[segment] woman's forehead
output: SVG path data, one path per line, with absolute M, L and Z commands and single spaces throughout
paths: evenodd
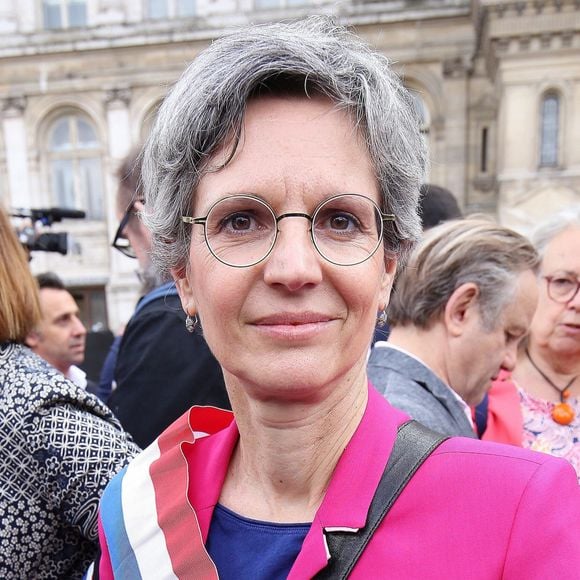
M 198 184 L 196 206 L 201 207 L 226 195 L 249 193 L 262 196 L 284 191 L 288 194 L 300 191 L 305 194 L 314 193 L 323 196 L 340 193 L 364 193 L 378 202 L 379 188 L 371 158 L 349 113 L 337 109 L 331 100 L 321 97 L 311 99 L 291 97 L 265 97 L 253 100 L 248 107 L 238 147 L 232 156 L 231 144 L 217 153 L 210 164 L 209 170 Z
M 564 271 L 573 272 L 580 276 L 580 238 L 580 227 L 570 227 L 559 234 L 547 245 L 542 264 L 544 273 L 556 271 Z

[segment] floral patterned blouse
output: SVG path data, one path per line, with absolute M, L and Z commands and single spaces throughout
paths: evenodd
M 580 397 L 570 397 L 565 401 L 574 408 L 576 415 L 574 419 L 569 425 L 561 425 L 555 422 L 551 416 L 555 403 L 538 398 L 517 387 L 520 398 L 521 407 L 523 418 L 523 436 L 522 447 L 564 458 L 570 462 L 576 471 L 580 482 Z
M 0 342 L 0 579 L 61 579 L 80 578 L 97 554 L 97 512 L 100 495 L 108 482 L 139 450 L 107 407 L 95 397 L 66 379 L 54 369 L 24 346 Z

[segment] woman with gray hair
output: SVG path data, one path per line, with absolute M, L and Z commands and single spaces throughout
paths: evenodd
M 152 230 L 157 258 L 174 275 L 190 330 L 201 323 L 207 342 L 221 365 L 234 413 L 196 407 L 170 427 L 109 486 L 101 505 L 101 578 L 244 578 L 377 577 L 388 568 L 390 577 L 473 577 L 474 560 L 481 578 L 543 578 L 579 570 L 580 489 L 568 463 L 524 450 L 456 438 L 446 440 L 411 423 L 367 384 L 366 358 L 377 316 L 386 308 L 395 270 L 421 231 L 416 203 L 426 158 L 410 99 L 384 57 L 373 52 L 356 37 L 322 17 L 300 22 L 249 27 L 217 40 L 190 65 L 163 104 L 143 157 L 147 221 Z M 547 508 L 552 516 L 540 532 L 535 524 Z M 480 498 L 495 498 L 488 514 Z
M 514 444 L 566 458 L 572 463 L 580 479 L 580 217 L 580 206 L 559 213 L 537 228 L 531 238 L 542 259 L 539 280 L 539 299 L 528 337 L 520 350 L 515 369 L 511 375 L 503 374 L 493 385 L 489 395 L 489 417 L 484 439 Z

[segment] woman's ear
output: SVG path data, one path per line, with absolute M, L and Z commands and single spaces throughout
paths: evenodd
M 389 257 L 385 257 L 385 268 L 382 275 L 379 304 L 384 306 L 380 309 L 384 309 L 388 305 L 397 267 L 397 262 L 396 258 Z
M 477 312 L 478 305 L 479 291 L 478 285 L 470 282 L 460 285 L 452 294 L 445 305 L 444 318 L 445 325 L 449 333 L 453 336 L 460 336 Z
M 174 280 L 182 305 L 182 307 L 187 314 L 194 314 L 196 311 L 193 290 L 187 276 L 185 269 L 176 269 L 171 271 L 171 274 Z

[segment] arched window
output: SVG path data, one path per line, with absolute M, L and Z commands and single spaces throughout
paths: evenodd
M 104 208 L 103 183 L 101 165 L 101 148 L 94 128 L 88 120 L 79 114 L 72 113 L 60 117 L 51 125 L 48 135 L 48 160 L 52 195 L 55 205 L 66 208 L 84 210 L 88 219 L 104 219 Z
M 555 93 L 551 92 L 544 95 L 541 105 L 540 132 L 540 166 L 545 167 L 553 167 L 558 165 L 559 143 L 560 105 L 560 101 L 559 96 Z

